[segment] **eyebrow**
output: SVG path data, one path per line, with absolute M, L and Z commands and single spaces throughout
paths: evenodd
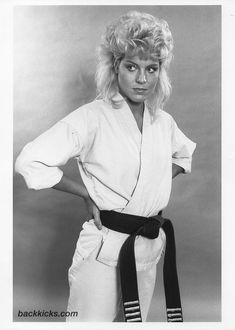
M 159 63 L 154 63 L 147 65 L 147 67 L 158 67 L 159 65 Z M 125 60 L 126 62 L 130 64 L 137 65 L 138 65 L 138 64 L 130 60 L 126 59 Z

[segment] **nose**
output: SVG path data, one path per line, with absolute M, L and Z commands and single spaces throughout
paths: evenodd
M 142 69 L 137 75 L 136 80 L 139 84 L 145 84 L 147 81 L 145 73 Z

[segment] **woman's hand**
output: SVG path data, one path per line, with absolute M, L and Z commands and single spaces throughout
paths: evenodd
M 88 212 L 88 214 L 91 219 L 94 218 L 94 222 L 97 228 L 100 230 L 102 229 L 102 224 L 100 218 L 100 213 L 99 209 L 95 203 L 90 197 L 88 197 L 84 198 L 84 202 L 85 201 Z

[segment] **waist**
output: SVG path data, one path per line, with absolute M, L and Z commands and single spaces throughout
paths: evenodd
M 159 214 L 153 217 L 146 217 L 129 214 L 116 212 L 117 211 L 111 211 L 101 210 L 100 213 L 100 218 L 103 225 L 108 228 L 115 231 L 131 235 L 136 234 L 144 236 L 153 239 L 158 237 L 160 227 L 163 225 L 164 219 L 161 217 L 162 211 L 159 212 Z

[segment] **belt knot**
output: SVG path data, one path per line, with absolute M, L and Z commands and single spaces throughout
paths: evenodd
M 149 218 L 138 230 L 136 234 L 152 239 L 157 238 L 159 234 L 159 230 L 161 225 L 159 221 L 158 220 L 153 218 Z

